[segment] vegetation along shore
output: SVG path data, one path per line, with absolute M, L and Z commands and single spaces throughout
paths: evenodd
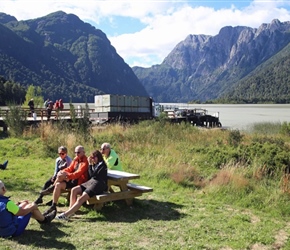
M 237 130 L 202 129 L 185 124 L 170 124 L 160 119 L 159 121 L 145 121 L 135 125 L 126 126 L 118 124 L 91 128 L 82 131 L 81 126 L 69 126 L 65 124 L 42 124 L 36 128 L 26 128 L 21 135 L 14 136 L 1 133 L 0 147 L 1 151 L 0 162 L 9 159 L 9 165 L 6 170 L 0 170 L 0 178 L 5 183 L 12 200 L 19 201 L 25 197 L 33 201 L 45 180 L 53 173 L 57 148 L 61 145 L 67 146 L 71 156 L 76 145 L 83 144 L 88 155 L 93 149 L 99 149 L 102 142 L 107 141 L 115 148 L 122 160 L 125 171 L 141 174 L 140 184 L 153 187 L 154 191 L 135 199 L 132 206 L 127 206 L 123 201 L 107 203 L 99 213 L 84 205 L 77 214 L 68 221 L 54 221 L 50 224 L 41 226 L 35 221 L 31 221 L 23 235 L 12 239 L 0 239 L 0 249 L 129 249 L 194 249 L 290 249 L 290 226 L 288 218 L 290 214 L 288 180 L 285 174 L 290 158 L 289 150 L 290 144 L 290 123 L 278 123 L 254 124 L 251 132 L 241 132 Z M 66 211 L 68 205 L 65 197 L 61 197 L 58 212 Z M 43 204 L 39 209 L 43 211 L 48 208 Z M 47 202 L 51 198 L 46 196 Z

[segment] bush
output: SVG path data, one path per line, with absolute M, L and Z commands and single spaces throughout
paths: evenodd
M 9 104 L 9 110 L 10 110 L 3 119 L 4 119 L 4 121 L 9 128 L 9 132 L 10 136 L 15 137 L 23 136 L 22 135 L 24 130 L 27 124 L 27 114 L 20 108 L 22 107 L 17 106 L 14 104 Z

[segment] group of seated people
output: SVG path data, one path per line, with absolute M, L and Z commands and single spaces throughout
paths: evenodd
M 100 150 L 93 151 L 87 158 L 84 147 L 80 145 L 75 148 L 75 156 L 72 160 L 68 155 L 67 147 L 62 146 L 58 148 L 59 157 L 55 160 L 55 170 L 53 176 L 46 181 L 38 197 L 35 202 L 30 203 L 26 200 L 20 202 L 16 204 L 5 195 L 6 191 L 4 183 L 0 180 L 0 237 L 13 237 L 22 234 L 28 224 L 31 217 L 37 220 L 40 224 L 49 223 L 55 218 L 61 220 L 66 220 L 76 212 L 81 206 L 85 202 L 90 198 L 94 196 L 102 193 L 108 189 L 107 184 L 107 170 L 109 169 L 122 171 L 122 164 L 118 156 L 109 143 L 103 143 Z M 57 215 L 57 203 L 62 191 L 70 188 L 70 202 L 68 210 Z M 51 206 L 42 214 L 38 208 L 38 204 L 43 203 L 43 196 L 52 193 L 52 201 L 46 204 Z

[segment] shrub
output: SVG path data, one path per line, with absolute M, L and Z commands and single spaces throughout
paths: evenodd
M 15 137 L 23 136 L 22 135 L 24 130 L 27 124 L 27 115 L 20 107 L 10 103 L 8 106 L 10 111 L 8 112 L 4 118 L 4 122 L 6 123 L 9 128 L 9 132 L 10 136 Z
M 237 146 L 241 143 L 243 136 L 243 134 L 242 136 L 239 130 L 234 130 L 230 132 L 228 137 L 228 141 L 229 145 L 237 147 L 235 146 Z

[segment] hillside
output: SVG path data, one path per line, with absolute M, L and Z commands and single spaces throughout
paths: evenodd
M 61 98 L 66 102 L 70 101 L 77 102 L 93 102 L 94 95 L 107 93 L 112 94 L 118 94 L 148 96 L 147 92 L 131 69 L 117 53 L 115 49 L 102 31 L 80 20 L 77 16 L 59 11 L 40 18 L 23 21 L 17 21 L 15 17 L 10 16 L 4 13 L 0 13 L 0 75 L 11 81 L 18 82 L 23 86 L 33 85 L 40 86 L 44 91 L 44 98 L 57 99 Z
M 289 94 L 290 88 L 290 43 L 287 46 L 264 63 L 259 66 L 252 72 L 248 75 L 239 81 L 237 83 L 234 88 L 230 89 L 227 94 L 223 95 L 221 98 L 227 101 L 232 101 L 242 103 L 257 103 L 261 102 L 274 103 L 290 103 L 290 98 Z
M 276 75 L 271 77 L 275 79 L 275 84 L 271 84 L 271 92 L 266 84 L 264 88 L 269 90 L 258 93 L 255 88 L 244 85 L 246 81 L 240 81 L 253 73 L 260 74 L 261 79 L 259 85 L 261 90 L 263 87 L 264 77 L 270 78 L 271 71 L 267 76 L 261 71 L 263 67 L 258 67 L 274 56 L 289 44 L 290 40 L 290 22 L 281 22 L 278 20 L 274 20 L 269 24 L 263 24 L 257 29 L 242 26 L 232 27 L 223 27 L 216 36 L 198 35 L 190 35 L 173 49 L 160 65 L 155 65 L 149 68 L 134 67 L 133 70 L 148 92 L 156 101 L 163 102 L 186 102 L 194 100 L 206 101 L 231 95 L 229 91 L 234 90 L 236 96 L 244 97 L 250 100 L 259 99 L 268 96 L 272 96 L 271 100 L 278 100 L 281 96 L 281 90 L 285 90 L 288 76 L 285 72 L 279 71 Z M 279 59 L 275 59 L 271 67 L 277 68 L 281 67 Z M 250 85 L 256 83 L 253 77 Z M 241 91 L 235 89 L 238 86 Z

